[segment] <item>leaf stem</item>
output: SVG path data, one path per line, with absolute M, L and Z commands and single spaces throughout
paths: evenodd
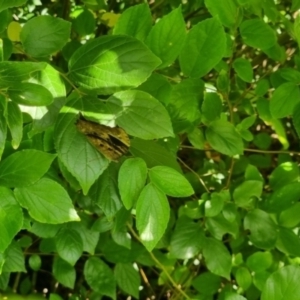
M 157 265 L 165 274 L 174 287 L 181 295 L 185 297 L 185 299 L 191 299 L 181 288 L 181 286 L 177 284 L 164 266 L 164 265 L 160 263 L 160 262 L 155 256 L 152 252 L 149 252 L 149 256 L 150 255 L 152 259 Z M 133 229 L 130 224 L 127 224 L 127 226 L 132 235 L 140 242 L 142 243 L 140 238 L 137 234 Z

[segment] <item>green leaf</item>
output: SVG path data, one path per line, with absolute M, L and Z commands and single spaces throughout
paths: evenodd
M 276 88 L 275 92 L 274 92 L 270 102 L 270 111 L 273 117 L 276 118 L 282 118 L 288 116 L 292 114 L 296 104 L 300 103 L 300 93 L 298 85 L 294 83 L 290 82 L 286 83 L 284 83 L 277 88 Z
M 73 289 L 75 284 L 76 277 L 76 273 L 75 268 L 68 263 L 66 262 L 62 259 L 58 257 L 56 257 L 53 264 L 52 269 L 53 274 L 55 278 L 59 283 L 68 288 Z
M 191 185 L 187 179 L 181 174 L 175 170 L 171 168 L 164 166 L 157 166 L 150 169 L 149 172 L 150 181 L 163 192 L 170 196 L 177 197 L 185 197 L 193 195 L 194 191 Z
M 25 263 L 25 257 L 22 250 L 20 246 L 17 242 L 13 241 L 6 250 L 5 253 L 5 262 L 2 269 L 2 272 L 26 272 Z
M 219 241 L 215 239 L 211 238 L 206 238 L 203 244 L 203 255 L 205 259 L 206 265 L 209 271 L 210 271 L 214 274 L 224 277 L 227 279 L 231 278 L 230 277 L 231 265 L 231 256 L 227 248 Z
M 279 228 L 278 237 L 276 244 L 276 248 L 282 252 L 288 255 L 298 257 L 300 256 L 300 243 L 299 236 L 294 233 L 291 229 L 283 228 Z
M 121 197 L 121 199 L 126 209 L 131 209 L 136 202 L 145 184 L 147 176 L 147 172 L 148 172 L 146 164 L 141 158 L 132 158 L 126 160 L 122 165 L 119 171 L 118 178 L 118 184 L 119 190 Z
M 254 209 L 247 214 L 244 220 L 244 228 L 250 230 L 251 233 L 249 237 L 250 240 L 256 247 L 264 249 L 272 249 L 276 242 L 278 234 L 277 226 L 273 220 L 270 215 L 263 211 L 258 209 Z
M 5 249 L 9 246 L 15 235 L 21 230 L 23 223 L 23 214 L 21 209 L 13 195 L 12 191 L 6 188 L 0 186 L 0 196 L 1 200 L 0 205 L 0 230 L 1 234 L 0 245 L 0 253 L 3 253 Z
M 2 95 L 0 95 L 0 159 L 1 159 L 5 146 L 7 135 L 7 102 L 6 98 Z
M 19 82 L 14 85 L 11 85 L 8 90 L 8 94 L 11 100 L 19 104 L 25 105 L 28 106 L 43 106 L 50 105 L 53 101 L 53 97 L 51 93 L 44 87 L 38 84 L 25 82 L 26 83 L 21 83 Z
M 240 27 L 240 32 L 243 39 L 246 44 L 254 48 L 259 48 L 263 50 L 270 48 L 276 44 L 277 40 L 275 32 L 271 27 L 262 20 L 257 18 L 255 19 L 247 20 L 242 23 Z
M 108 167 L 109 161 L 100 153 L 87 141 L 86 137 L 77 130 L 75 125 L 76 121 L 76 116 L 77 110 L 74 111 L 73 106 L 77 105 L 82 107 L 82 99 L 76 95 L 71 95 L 71 98 L 67 105 L 63 107 L 57 120 L 54 132 L 54 137 L 55 145 L 59 158 L 67 169 L 79 182 L 84 194 L 87 194 L 89 189 L 103 171 Z
M 9 187 L 21 187 L 29 185 L 34 183 L 40 179 L 48 170 L 51 164 L 55 157 L 55 155 L 32 149 L 15 152 L 0 162 L 0 184 Z
M 130 135 L 144 139 L 154 139 L 166 137 L 174 135 L 169 115 L 167 111 L 160 102 L 149 94 L 141 91 L 133 90 L 130 90 L 116 93 L 107 100 L 107 103 L 110 113 L 117 115 L 116 123 L 126 131 Z
M 236 4 L 234 0 L 228 0 L 225 2 L 223 1 L 205 0 L 205 4 L 207 8 L 213 17 L 217 18 L 221 21 L 223 25 L 227 27 L 232 28 L 238 25 L 237 19 L 238 21 L 239 17 L 239 8 Z
M 0 3 L 0 11 L 1 11 L 8 8 L 14 7 L 21 6 L 27 2 L 27 0 L 10 0 L 9 2 L 5 0 L 1 0 Z
M 246 263 L 249 268 L 254 272 L 258 272 L 263 271 L 267 269 L 271 266 L 273 262 L 273 258 L 271 253 L 269 252 L 255 252 L 248 257 Z
M 164 193 L 163 193 L 157 188 L 152 184 L 150 183 L 143 189 L 137 202 L 136 211 L 136 225 L 142 242 L 148 251 L 151 251 L 156 245 L 163 235 L 167 227 L 170 216 L 170 209 L 168 201 Z
M 27 54 L 33 57 L 41 57 L 48 56 L 59 50 L 61 50 L 68 40 L 70 36 L 71 23 L 57 17 L 54 17 L 47 15 L 35 17 L 26 22 L 21 32 L 20 37 L 22 43 L 25 51 Z
M 296 204 L 292 205 L 287 209 L 281 212 L 279 216 L 279 224 L 282 226 L 289 228 L 293 228 L 297 226 L 300 222 L 300 204 L 298 201 Z
M 109 218 L 113 217 L 120 209 L 122 206 L 118 188 L 118 170 L 116 164 L 110 164 L 110 165 L 99 178 L 92 187 L 89 194 L 95 203 L 101 208 L 105 215 Z
M 293 115 L 292 113 L 292 118 L 293 124 L 297 133 L 298 137 L 300 137 L 300 103 L 298 103 L 294 106 Z
M 17 199 L 21 206 L 27 209 L 31 217 L 36 220 L 42 223 L 58 224 L 71 221 L 80 221 L 76 211 L 73 206 L 72 201 L 64 188 L 56 182 L 47 178 L 43 178 L 31 186 L 21 188 L 17 188 L 14 192 Z
M 176 157 L 173 153 L 170 152 L 155 141 L 146 141 L 139 139 L 132 139 L 131 144 L 130 151 L 134 156 L 142 158 L 146 163 L 149 168 L 156 166 L 161 165 L 167 166 L 181 172 L 181 168 L 177 162 Z
M 236 272 L 235 276 L 237 284 L 244 290 L 242 291 L 244 291 L 248 290 L 252 283 L 252 277 L 248 269 L 244 267 L 239 267 Z
M 218 120 L 211 123 L 208 127 L 206 131 L 206 137 L 211 147 L 219 152 L 227 155 L 232 156 L 239 154 L 243 154 L 243 142 L 241 138 L 232 124 L 226 121 Z
M 29 265 L 32 270 L 36 271 L 40 270 L 42 263 L 41 257 L 39 255 L 35 254 L 34 254 L 30 256 L 28 261 Z
M 83 250 L 83 242 L 80 235 L 77 231 L 68 229 L 61 229 L 55 238 L 55 243 L 57 251 L 60 257 L 66 261 L 73 267 L 82 254 Z
M 113 34 L 117 35 L 119 34 L 123 34 L 134 37 L 139 40 L 144 41 L 150 31 L 152 27 L 152 18 L 150 9 L 148 3 L 143 3 L 130 7 L 123 12 L 119 18 L 113 30 Z M 131 21 L 134 20 L 134 22 Z
M 140 277 L 138 272 L 136 271 L 132 265 L 133 264 L 125 264 L 117 263 L 114 270 L 114 275 L 117 283 L 120 288 L 125 292 L 130 295 L 131 295 L 136 298 L 139 299 L 139 287 L 141 283 Z
M 93 33 L 95 29 L 96 24 L 95 17 L 91 11 L 87 9 L 84 9 L 72 22 L 72 26 L 75 31 L 81 36 L 85 36 Z
M 213 295 L 217 292 L 221 285 L 221 277 L 218 276 L 209 272 L 203 272 L 203 273 L 199 275 L 193 279 L 192 286 L 200 293 L 209 296 L 209 295 Z
M 189 131 L 195 128 L 195 125 L 199 123 L 201 115 L 200 112 L 200 108 L 203 97 L 204 86 L 204 82 L 198 78 L 194 79 L 186 79 L 175 85 L 172 90 L 170 97 L 168 101 L 167 108 L 171 117 L 172 122 L 173 126 L 175 132 Z
M 295 181 L 299 178 L 299 168 L 297 164 L 295 163 L 289 162 L 285 162 L 276 167 L 272 172 L 269 178 L 269 183 L 271 188 L 274 190 L 278 189 L 286 185 Z
M 300 290 L 299 282 L 300 274 L 300 267 L 296 265 L 291 265 L 287 266 L 281 268 L 272 274 L 268 279 L 262 291 L 261 300 L 282 300 L 286 299 L 293 300 L 299 300 Z
M 202 104 L 201 110 L 202 112 L 202 116 L 205 122 L 211 122 L 217 119 L 219 119 L 223 108 L 222 107 L 222 102 L 219 95 L 216 93 L 205 93 L 204 100 Z
M 206 200 L 204 205 L 205 209 L 205 216 L 208 217 L 214 217 L 218 215 L 222 210 L 224 206 L 224 204 L 227 199 L 225 194 L 215 192 L 211 194 L 211 198 L 210 200 Z
M 2 61 L 4 62 L 0 62 L 0 86 L 7 87 L 16 82 L 20 82 L 28 79 L 32 76 L 38 71 L 40 71 L 44 69 L 47 65 L 46 63 L 42 62 L 27 62 L 21 61 L 23 62 L 15 61 Z
M 263 187 L 263 182 L 256 180 L 246 180 L 236 187 L 233 193 L 233 198 L 237 206 L 246 208 L 250 205 L 251 208 L 252 199 L 250 198 L 254 197 L 260 198 L 262 193 Z
M 186 36 L 186 27 L 185 22 L 182 15 L 181 6 L 176 9 L 172 9 L 170 13 L 162 17 L 152 28 L 145 42 L 153 53 L 159 57 L 162 61 L 158 68 L 162 69 L 170 65 L 178 56 L 183 46 L 184 41 Z
M 184 216 L 182 216 L 177 220 L 175 229 L 172 234 L 170 246 L 170 255 L 172 258 L 185 259 L 183 260 L 189 259 L 195 256 L 200 252 L 204 237 L 203 231 L 199 223 L 196 223 L 192 220 Z
M 247 60 L 243 58 L 237 58 L 233 63 L 233 67 L 235 71 L 240 78 L 246 82 L 247 82 L 251 83 L 253 79 L 253 71 L 251 63 Z
M 112 271 L 103 261 L 98 258 L 94 257 L 90 257 L 86 262 L 84 268 L 84 276 L 89 286 L 95 291 L 99 292 L 103 295 L 116 299 L 116 284 L 114 276 Z
M 185 75 L 193 78 L 202 77 L 212 70 L 222 58 L 225 54 L 226 48 L 226 38 L 224 30 L 221 24 L 215 19 L 207 19 L 200 22 L 190 30 L 185 41 L 179 58 L 181 70 Z
M 294 204 L 299 201 L 300 195 L 299 197 L 300 191 L 300 185 L 297 181 L 293 183 L 287 184 L 283 186 L 270 195 L 265 204 L 266 209 L 270 212 L 280 212 L 284 210 L 289 208 L 292 204 Z
M 155 69 L 161 62 L 143 43 L 129 36 L 121 36 L 104 36 L 93 40 L 87 43 L 74 52 L 69 62 L 70 79 L 82 87 L 89 90 L 95 90 L 100 94 L 110 94 L 125 89 L 136 87 L 146 80 Z
M 11 134 L 12 140 L 12 146 L 15 150 L 16 149 L 18 148 L 22 140 L 23 134 L 23 118 L 22 113 L 19 107 L 15 102 L 9 101 L 7 104 L 6 119 L 7 117 L 7 124 L 9 128 Z
M 161 103 L 166 104 L 168 103 L 172 89 L 172 86 L 165 76 L 162 75 L 157 73 L 153 73 L 147 80 L 138 87 L 138 89 L 147 93 L 148 93 L 155 98 L 161 102 Z
M 188 133 L 188 139 L 189 141 L 192 145 L 194 147 L 197 149 L 205 150 L 205 138 L 202 130 L 198 128 L 195 128 L 192 132 Z

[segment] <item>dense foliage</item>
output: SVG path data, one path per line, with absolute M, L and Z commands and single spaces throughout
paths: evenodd
M 300 133 L 300 57 L 298 47 L 300 40 L 300 0 L 168 0 L 147 2 L 130 0 L 111 1 L 97 0 L 27 0 L 0 0 L 0 285 L 3 299 L 40 299 L 37 293 L 51 300 L 68 299 L 138 299 L 257 300 L 300 300 L 300 231 L 299 137 Z

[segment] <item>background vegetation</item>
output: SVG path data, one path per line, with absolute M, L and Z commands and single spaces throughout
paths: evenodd
M 299 228 L 300 220 L 299 145 L 300 123 L 300 59 L 298 47 L 300 36 L 299 0 L 199 0 L 187 1 L 171 0 L 146 2 L 126 0 L 114 1 L 94 0 L 73 1 L 3 0 L 0 4 L 0 285 L 3 299 L 44 299 L 139 299 L 256 300 L 300 299 L 300 251 Z M 76 127 L 79 115 L 103 125 L 104 147 L 110 127 L 120 126 L 130 137 L 130 151 L 118 160 L 112 160 L 102 151 L 98 151 Z M 124 141 L 122 137 L 109 146 L 116 150 Z

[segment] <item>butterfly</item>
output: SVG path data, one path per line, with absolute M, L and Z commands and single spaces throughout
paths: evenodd
M 91 144 L 101 153 L 106 157 L 111 160 L 116 161 L 127 152 L 130 146 L 130 140 L 128 135 L 122 128 L 118 127 L 110 127 L 85 119 L 81 114 L 80 117 L 76 122 L 76 126 L 79 132 L 83 133 Z

